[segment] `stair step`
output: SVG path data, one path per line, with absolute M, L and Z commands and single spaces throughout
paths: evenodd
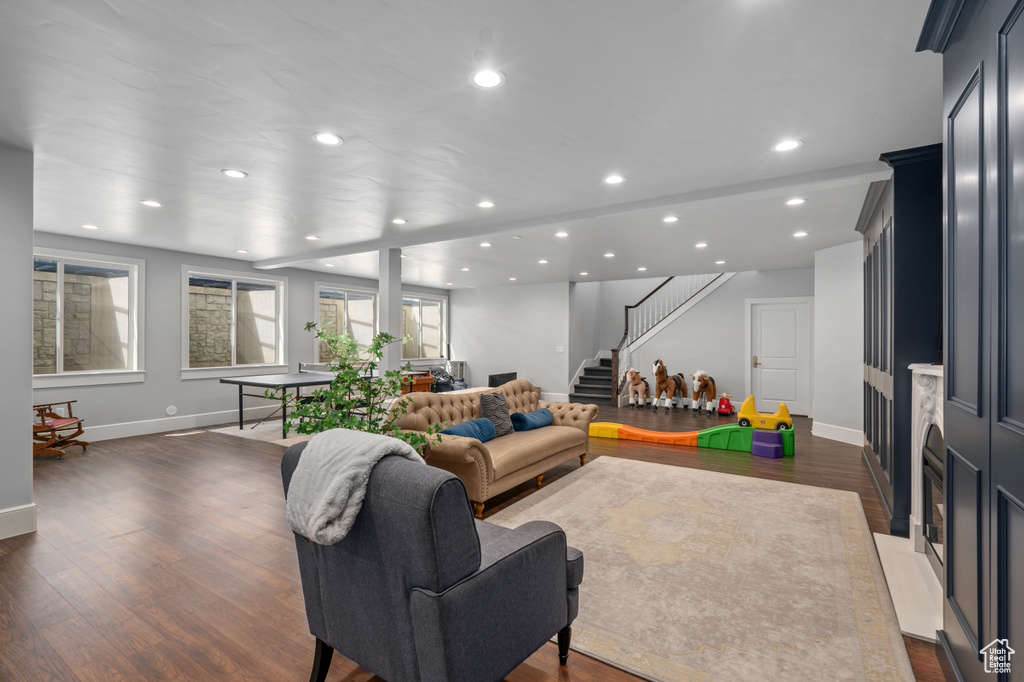
M 610 388 L 612 383 L 610 376 L 591 376 L 581 375 L 579 378 L 579 383 L 594 384 L 604 386 Z
M 573 392 L 582 395 L 592 395 L 608 397 L 610 400 L 610 393 L 611 395 L 610 387 L 606 387 L 589 385 L 578 384 L 573 387 Z
M 610 397 L 601 398 L 595 396 L 576 394 L 578 393 L 570 393 L 569 398 L 571 403 L 590 404 L 595 404 L 601 406 L 611 406 L 611 401 Z
M 587 376 L 604 376 L 611 377 L 611 367 L 606 367 L 598 366 L 596 367 L 588 367 L 584 368 L 583 374 Z
M 611 368 L 612 366 L 612 359 L 610 358 L 601 358 L 600 361 L 600 366 L 603 367 Z

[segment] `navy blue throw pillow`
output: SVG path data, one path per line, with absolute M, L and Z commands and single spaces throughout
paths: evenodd
M 523 414 L 519 413 L 511 415 L 511 420 L 515 431 L 523 431 L 530 430 L 547 426 L 553 424 L 553 415 L 549 409 L 542 408 L 528 414 Z
M 486 442 L 495 438 L 496 431 L 493 422 L 485 418 L 480 418 L 457 425 L 444 430 L 440 433 L 445 434 L 474 438 L 482 442 Z

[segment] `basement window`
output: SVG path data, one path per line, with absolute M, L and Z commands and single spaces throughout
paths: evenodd
M 403 298 L 403 335 L 405 339 L 402 346 L 402 360 L 429 359 L 440 359 L 443 355 L 446 338 L 446 300 L 442 298 L 434 298 L 422 296 L 414 296 L 406 294 Z
M 183 378 L 226 376 L 240 373 L 234 368 L 249 368 L 260 374 L 284 370 L 284 293 L 286 278 L 263 276 L 255 277 L 242 273 L 200 270 L 183 266 L 183 308 L 187 313 L 183 325 L 183 342 L 182 346 Z
M 337 287 L 318 283 L 317 290 L 318 322 L 320 329 L 339 334 L 346 334 L 356 341 L 357 346 L 363 350 L 367 349 L 377 331 L 377 294 L 371 291 Z M 331 359 L 326 343 L 317 339 L 315 352 L 319 363 L 328 363 Z
M 145 261 L 47 249 L 35 249 L 33 266 L 33 381 L 35 388 L 133 382 L 143 381 L 140 324 L 142 276 Z

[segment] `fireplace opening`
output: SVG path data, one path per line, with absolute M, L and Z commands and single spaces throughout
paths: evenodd
M 925 545 L 925 552 L 934 571 L 941 582 L 944 557 L 943 545 L 944 541 L 944 457 L 945 451 L 942 431 L 933 423 L 928 429 L 922 450 L 924 515 L 923 522 Z

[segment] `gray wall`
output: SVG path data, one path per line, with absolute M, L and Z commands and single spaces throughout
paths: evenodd
M 862 240 L 815 252 L 815 317 L 814 321 L 815 351 L 813 374 L 814 388 L 814 428 L 817 432 L 824 425 L 854 430 L 849 436 L 859 443 L 863 428 L 862 392 L 859 388 L 863 378 L 863 246 Z M 831 436 L 823 430 L 820 435 Z
M 76 414 L 85 417 L 90 427 L 167 418 L 167 406 L 176 406 L 178 417 L 237 410 L 237 388 L 219 383 L 218 379 L 182 379 L 181 340 L 181 268 L 183 264 L 263 275 L 287 276 L 286 361 L 291 371 L 297 371 L 299 362 L 313 362 L 314 349 L 312 335 L 304 330 L 306 322 L 318 319 L 314 299 L 314 281 L 376 289 L 376 281 L 294 269 L 257 271 L 246 261 L 213 257 L 39 232 L 35 232 L 35 246 L 145 260 L 145 304 L 144 308 L 145 378 L 144 383 L 37 389 L 33 393 L 36 401 L 78 399 Z M 446 295 L 446 291 L 409 287 L 408 289 L 436 295 Z M 250 398 L 246 406 L 259 406 L 262 401 Z M 31 259 L 25 254 L 26 265 Z
M 671 374 L 679 372 L 688 375 L 699 369 L 707 371 L 715 380 L 719 391 L 732 395 L 739 404 L 744 399 L 746 362 L 745 338 L 746 320 L 745 300 L 755 298 L 814 296 L 814 268 L 767 271 L 751 271 L 739 273 L 634 352 L 630 363 L 649 379 L 653 379 L 650 369 L 654 359 L 662 359 Z
M 3 389 L 0 393 L 0 511 L 33 503 L 32 483 L 33 471 L 31 436 L 28 426 L 32 396 L 32 269 L 33 183 L 34 161 L 32 152 L 0 146 L 0 232 L 3 236 L 3 247 L 0 251 L 0 288 L 4 293 L 4 323 L 0 327 L 0 345 L 3 349 Z M 5 524 L 0 520 L 0 537 L 35 529 L 22 527 L 5 530 Z
M 488 374 L 516 371 L 519 377 L 541 387 L 545 394 L 567 395 L 569 328 L 569 283 L 557 283 L 456 290 L 450 291 L 450 321 L 453 359 L 467 361 L 467 382 L 472 386 L 486 386 Z

